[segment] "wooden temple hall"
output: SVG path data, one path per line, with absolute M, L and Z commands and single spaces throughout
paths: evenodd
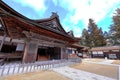
M 13 60 L 19 59 L 24 63 L 46 60 L 61 59 L 68 59 L 68 57 L 67 48 L 78 41 L 76 38 L 70 35 L 63 29 L 61 24 L 60 23 L 58 14 L 53 12 L 50 18 L 37 20 L 31 20 L 17 12 L 11 8 L 6 4 L 2 1 L 0 0 L 0 59 L 15 59 Z

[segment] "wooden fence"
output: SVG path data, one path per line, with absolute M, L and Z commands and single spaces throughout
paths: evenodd
M 0 76 L 4 76 L 13 74 L 24 73 L 31 72 L 39 70 L 44 70 L 51 69 L 56 67 L 67 66 L 74 64 L 78 62 L 80 62 L 80 60 L 78 59 L 71 59 L 67 60 L 57 60 L 47 61 L 43 61 L 32 63 L 23 64 L 19 63 L 20 64 L 16 63 L 12 64 L 13 63 L 9 64 L 5 64 L 1 66 L 0 67 Z

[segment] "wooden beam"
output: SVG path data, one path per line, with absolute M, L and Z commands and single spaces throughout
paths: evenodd
M 22 32 L 26 35 L 27 38 L 34 42 L 36 42 L 40 45 L 44 45 L 48 46 L 46 45 L 57 47 L 59 47 L 67 45 L 67 42 L 65 41 L 60 40 L 53 38 L 41 35 L 36 33 L 25 31 Z
M 61 40 L 49 37 L 35 33 L 33 32 L 23 31 L 23 33 L 27 36 L 25 37 L 32 38 L 40 40 L 48 41 L 52 42 L 53 40 L 55 42 L 64 44 L 68 42 Z

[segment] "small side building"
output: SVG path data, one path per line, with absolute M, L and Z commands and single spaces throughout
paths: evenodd
M 78 55 L 82 50 L 82 49 L 85 47 L 81 45 L 80 42 L 81 38 L 80 37 L 76 37 L 77 42 L 73 43 L 75 44 L 70 44 L 67 48 L 68 58 L 80 58 L 80 56 Z M 68 34 L 69 35 L 72 37 L 74 37 L 73 31 L 69 31 Z
M 106 57 L 110 59 L 120 59 L 120 46 L 106 46 L 104 47 L 95 47 L 90 50 L 91 52 L 91 56 L 94 58 L 105 58 Z

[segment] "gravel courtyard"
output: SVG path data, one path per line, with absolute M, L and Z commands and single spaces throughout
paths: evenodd
M 87 63 L 83 62 L 85 63 L 77 64 L 70 67 L 81 70 L 92 73 L 104 76 L 112 78 L 117 80 L 118 78 L 118 66 L 105 65 L 101 64 Z

